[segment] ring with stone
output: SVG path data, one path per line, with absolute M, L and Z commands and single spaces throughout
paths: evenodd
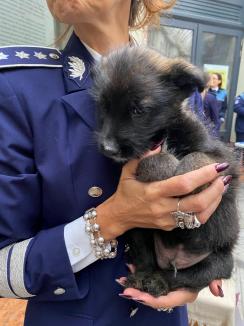
M 201 224 L 197 217 L 196 213 L 192 212 L 182 212 L 180 209 L 180 199 L 178 199 L 177 207 L 177 211 L 171 212 L 171 215 L 174 216 L 176 224 L 176 226 L 182 229 L 191 229 L 198 228 L 202 225 Z
M 171 313 L 173 310 L 173 308 L 167 308 L 161 307 L 156 309 L 158 310 L 156 311 L 160 312 L 164 312 Z

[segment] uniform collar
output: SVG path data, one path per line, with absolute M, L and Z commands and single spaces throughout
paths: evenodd
M 70 93 L 89 88 L 91 86 L 91 82 L 90 71 L 93 64 L 94 60 L 92 56 L 87 49 L 81 42 L 77 36 L 73 33 L 62 53 L 63 59 L 63 66 L 65 87 L 67 93 Z
M 61 99 L 65 106 L 68 110 L 73 109 L 84 122 L 93 130 L 96 124 L 95 111 L 95 104 L 93 99 L 89 93 L 89 90 L 92 84 L 92 80 L 90 75 L 90 71 L 93 64 L 94 60 L 92 56 L 76 35 L 73 33 L 63 52 L 63 60 L 64 82 L 66 90 L 66 94 Z

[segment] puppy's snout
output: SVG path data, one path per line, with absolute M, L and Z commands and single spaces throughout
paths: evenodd
M 117 143 L 111 140 L 106 140 L 101 143 L 101 148 L 104 153 L 109 156 L 115 156 L 119 154 L 119 147 Z

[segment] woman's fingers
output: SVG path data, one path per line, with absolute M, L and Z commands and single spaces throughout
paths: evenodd
M 152 186 L 152 192 L 154 192 L 155 196 L 163 197 L 178 196 L 182 196 L 190 193 L 199 187 L 207 184 L 211 182 L 217 178 L 219 173 L 218 164 L 212 164 L 203 167 L 199 169 L 183 174 L 184 175 L 175 176 L 166 180 L 154 182 Z
M 141 159 L 135 159 L 131 160 L 127 163 L 125 165 L 122 170 L 122 179 L 125 178 L 135 178 L 135 175 L 136 169 L 140 160 Z M 161 146 L 160 146 L 154 150 L 146 152 L 143 158 L 148 156 L 153 155 L 160 153 L 161 149 Z
M 198 293 L 189 291 L 184 289 L 180 289 L 176 291 L 170 292 L 167 296 L 154 297 L 149 294 L 145 292 L 142 292 L 136 289 L 132 288 L 126 288 L 121 296 L 122 297 L 133 300 L 140 303 L 151 307 L 155 309 L 162 308 L 168 309 L 183 305 L 194 301 L 197 299 Z M 223 297 L 224 295 L 222 288 L 222 280 L 214 280 L 209 284 L 209 288 L 212 294 L 215 296 Z
M 224 293 L 222 289 L 222 280 L 216 280 L 212 281 L 209 285 L 209 288 L 211 292 L 214 296 L 224 297 Z
M 180 203 L 180 210 L 185 211 L 189 211 L 189 209 L 194 212 L 201 212 L 207 209 L 212 203 L 216 201 L 219 196 L 223 194 L 224 190 L 224 185 L 222 177 L 219 177 L 205 189 L 203 190 L 199 193 L 192 195 L 190 195 L 182 199 Z
M 159 154 L 161 151 L 161 146 L 157 147 L 156 149 L 149 151 L 144 154 L 142 158 L 144 158 L 152 155 Z
M 162 308 L 162 307 L 167 309 L 186 304 L 195 301 L 198 295 L 198 293 L 194 293 L 186 290 L 184 289 L 171 292 L 167 295 L 166 296 L 154 297 L 147 293 L 139 291 L 139 290 L 131 288 L 127 288 L 123 293 L 126 297 L 151 307 L 155 309 Z
M 197 194 L 191 195 L 185 197 L 180 200 L 179 210 L 183 212 L 192 212 L 197 213 L 197 218 L 202 224 L 205 223 L 218 207 L 222 199 L 222 195 L 224 191 L 224 186 L 223 182 L 222 177 L 217 178 L 209 187 L 205 189 L 201 192 Z M 175 227 L 175 219 L 170 213 L 176 211 L 177 211 L 178 198 L 169 198 L 166 202 L 165 198 L 161 203 L 162 207 L 166 203 L 169 210 L 169 217 L 164 219 L 160 218 L 158 219 L 159 227 L 165 229 L 170 230 Z M 160 206 L 159 210 L 162 209 Z
M 198 220 L 203 224 L 207 222 L 207 221 L 215 211 L 219 205 L 222 199 L 222 196 L 219 196 L 207 209 L 198 214 L 197 215 Z
M 207 222 L 207 221 L 218 207 L 222 199 L 222 196 L 220 196 L 211 204 L 210 204 L 208 208 L 203 211 L 199 213 L 197 213 L 197 218 L 201 224 L 203 224 Z M 171 214 L 167 220 L 166 219 L 166 218 L 161 220 L 161 227 L 159 228 L 163 227 L 163 229 L 167 231 L 167 230 L 170 231 L 176 227 L 176 223 L 175 218 Z M 168 226 L 164 224 L 167 222 Z

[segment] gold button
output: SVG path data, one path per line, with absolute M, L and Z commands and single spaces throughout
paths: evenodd
M 50 53 L 49 56 L 53 59 L 57 60 L 61 57 L 55 53 Z
M 94 187 L 91 187 L 88 191 L 89 196 L 94 197 L 99 197 L 101 196 L 103 192 L 101 188 L 96 186 L 92 186 Z

